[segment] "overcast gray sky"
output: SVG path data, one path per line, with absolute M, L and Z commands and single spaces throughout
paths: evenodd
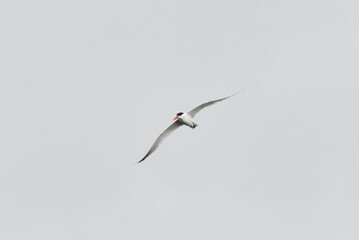
M 273 1 L 203 1 L 191 0 L 123 1 L 37 0 L 31 1 L 1 0 L 0 8 L 0 240 L 85 239 L 250 239 L 254 240 L 321 239 L 359 240 L 359 115 L 358 111 L 359 63 L 359 2 L 321 0 Z M 245 84 L 249 85 L 243 93 L 205 110 L 195 117 L 199 127 L 194 130 L 184 127 L 175 132 L 142 165 L 128 166 L 141 159 L 159 134 L 169 125 L 177 112 L 186 111 L 206 101 L 226 96 L 240 90 Z

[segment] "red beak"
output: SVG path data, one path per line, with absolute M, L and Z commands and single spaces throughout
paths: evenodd
M 175 120 L 179 118 L 177 115 L 173 120 Z

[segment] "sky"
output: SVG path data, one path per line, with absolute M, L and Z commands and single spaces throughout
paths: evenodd
M 70 239 L 179 239 L 274 239 L 329 239 L 359 240 L 359 109 L 359 26 L 359 1 L 303 0 L 176 1 L 168 0 L 145 1 L 15 0 L 1 0 L 0 5 L 0 216 L 0 239 L 15 240 Z M 183 126 L 168 137 L 155 153 L 139 165 L 130 166 L 144 156 L 158 135 L 171 124 L 176 113 L 185 112 L 204 102 L 233 94 L 246 85 L 244 92 L 200 112 L 195 119 L 199 125 L 195 130 Z

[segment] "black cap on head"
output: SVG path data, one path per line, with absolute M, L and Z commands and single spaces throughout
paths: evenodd
M 181 112 L 177 113 L 177 116 L 181 116 L 183 113 L 184 112 Z

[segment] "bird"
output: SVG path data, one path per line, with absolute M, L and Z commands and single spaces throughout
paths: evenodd
M 140 163 L 150 156 L 159 146 L 163 141 L 168 136 L 177 129 L 182 126 L 185 125 L 193 129 L 194 129 L 199 125 L 193 121 L 195 120 L 193 119 L 198 112 L 207 107 L 227 99 L 243 91 L 245 87 L 239 91 L 229 96 L 215 100 L 209 101 L 200 105 L 189 111 L 185 113 L 181 112 L 178 112 L 174 118 L 174 122 L 166 129 L 159 135 L 149 150 L 143 158 L 139 161 L 136 164 Z

